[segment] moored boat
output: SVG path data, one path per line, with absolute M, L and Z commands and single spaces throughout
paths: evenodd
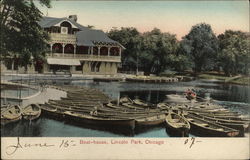
M 151 103 L 146 102 L 140 99 L 137 98 L 133 100 L 133 103 L 139 106 L 145 107 L 148 108 L 146 107 L 152 108 L 156 108 L 156 105 Z
M 191 132 L 200 136 L 205 136 L 209 137 L 213 136 L 218 137 L 234 137 L 239 135 L 239 131 L 235 129 L 231 128 L 221 125 L 208 121 L 205 120 L 201 118 L 199 118 L 190 114 L 188 114 L 187 117 L 187 119 L 191 125 Z
M 156 114 L 154 115 L 147 115 L 143 117 L 141 117 L 135 118 L 136 126 L 148 126 L 159 125 L 163 123 L 164 123 L 166 115 L 165 117 L 165 114 Z
M 20 120 L 21 120 L 22 117 L 21 112 L 21 108 L 17 105 L 11 105 L 3 111 L 1 111 L 1 125 L 5 125 L 11 123 L 16 122 Z
M 166 117 L 166 124 L 167 130 L 168 130 L 170 134 L 177 136 L 185 137 L 189 136 L 190 125 L 188 121 L 182 116 L 178 114 L 171 112 L 170 111 Z
M 31 104 L 27 106 L 22 109 L 22 113 L 23 119 L 28 120 L 34 120 L 38 118 L 39 118 L 39 117 L 41 114 L 41 109 L 39 105 L 37 104 Z
M 191 101 L 187 100 L 187 98 L 185 96 L 176 94 L 170 94 L 166 95 L 166 97 L 167 99 L 164 101 L 169 102 L 173 102 L 184 103 L 188 103 Z
M 67 111 L 65 111 L 64 114 L 65 114 L 65 118 L 78 123 L 85 123 L 89 124 L 100 125 L 100 126 L 105 125 L 117 127 L 127 127 L 131 129 L 134 129 L 135 125 L 135 121 L 134 119 L 126 118 L 108 118 L 98 117 L 90 115 L 77 112 Z
M 39 106 L 41 107 L 42 113 L 43 115 L 54 119 L 64 119 L 64 111 L 63 109 L 59 109 L 54 106 L 47 104 L 40 104 Z
M 244 136 L 244 132 L 246 131 L 249 126 L 249 122 L 236 120 L 232 120 L 222 119 L 218 118 L 208 117 L 204 115 L 196 114 L 190 114 L 192 115 L 207 121 L 218 124 L 224 126 L 238 130 L 240 131 L 239 136 Z
M 120 98 L 119 102 L 122 103 L 129 103 L 133 104 L 133 100 L 131 100 L 128 96 L 124 96 Z

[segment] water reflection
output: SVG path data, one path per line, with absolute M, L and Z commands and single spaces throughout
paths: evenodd
M 21 87 L 23 88 L 19 88 L 5 89 L 1 89 L 1 97 L 9 97 L 18 98 L 22 98 L 30 96 L 38 92 L 37 90 L 31 88 Z

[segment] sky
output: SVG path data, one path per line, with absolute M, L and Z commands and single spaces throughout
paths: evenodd
M 193 25 L 200 23 L 207 23 L 211 25 L 214 32 L 217 35 L 228 29 L 236 30 L 240 30 L 245 32 L 249 32 L 249 3 L 247 0 L 243 1 L 201 1 L 159 1 L 78 1 L 69 1 L 52 1 L 51 5 L 52 7 L 48 9 L 46 7 L 38 5 L 39 9 L 46 15 L 53 17 L 67 17 L 70 15 L 77 15 L 78 19 L 77 22 L 85 26 L 90 25 L 94 26 L 95 29 L 100 29 L 106 32 L 115 27 L 119 29 L 121 27 L 134 27 L 138 29 L 138 31 L 143 32 L 149 31 L 154 28 L 158 28 L 163 32 L 168 32 L 176 35 L 179 40 L 188 33 Z

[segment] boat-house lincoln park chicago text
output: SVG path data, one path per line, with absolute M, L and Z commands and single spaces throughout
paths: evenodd
M 50 37 L 49 45 L 50 49 L 50 52 L 46 54 L 46 61 L 42 63 L 38 63 L 36 62 L 28 67 L 27 73 L 33 73 L 37 72 L 42 73 L 46 73 L 60 71 L 66 71 L 75 74 L 107 74 L 111 75 L 117 73 L 117 69 L 121 62 L 121 54 L 123 49 L 126 49 L 122 45 L 115 41 L 109 38 L 103 31 L 99 30 L 92 29 L 81 25 L 77 23 L 77 19 L 76 15 L 72 15 L 67 18 L 43 17 L 39 23 L 42 28 L 49 33 Z M 24 67 L 18 67 L 15 61 L 6 58 L 5 63 L 1 63 L 1 72 L 7 72 L 15 69 L 19 73 L 25 73 Z

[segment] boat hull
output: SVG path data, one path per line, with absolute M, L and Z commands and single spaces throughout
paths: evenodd
M 173 113 L 168 113 L 172 115 L 167 115 L 166 118 L 165 123 L 166 121 L 166 129 L 170 136 L 181 137 L 188 137 L 189 135 L 190 125 L 188 121 L 183 117 L 177 114 Z M 171 117 L 174 116 L 176 119 L 169 118 Z
M 22 116 L 24 120 L 30 120 L 28 121 L 34 120 L 39 118 L 41 114 L 41 109 L 38 105 L 34 104 L 30 104 L 34 106 L 26 106 L 28 107 L 32 107 L 33 110 L 34 108 L 33 112 L 30 112 L 26 110 L 26 113 L 24 108 L 24 111 L 22 112 Z
M 165 121 L 165 113 L 164 115 L 160 115 L 156 116 L 158 115 L 151 117 L 135 119 L 136 125 L 136 126 L 140 127 L 149 126 L 159 125 L 164 123 Z M 152 120 L 149 119 L 152 118 Z
M 135 120 L 133 119 L 107 119 L 89 118 L 77 116 L 72 115 L 68 114 L 65 114 L 65 119 L 68 120 L 76 122 L 74 123 L 78 123 L 91 124 L 101 126 L 111 126 L 119 128 L 124 128 L 122 127 L 133 129 L 135 128 Z
M 23 115 L 23 119 L 25 120 L 29 120 L 30 121 L 35 120 L 39 118 L 41 114 L 41 110 L 38 114 L 34 115 Z
M 14 106 L 9 106 L 11 107 L 7 108 L 3 111 L 1 111 L 1 125 L 5 125 L 7 124 L 16 122 L 22 119 L 22 116 L 20 107 L 17 105 L 12 105 Z
M 190 123 L 191 125 L 191 132 L 196 134 L 197 135 L 205 137 L 234 137 L 238 135 L 240 133 L 237 131 L 227 132 L 223 132 L 207 129 L 199 126 L 192 123 Z
M 198 119 L 193 116 L 186 116 L 188 117 L 187 119 L 189 122 L 191 126 L 191 132 L 196 135 L 206 137 L 235 137 L 239 135 L 239 130 L 237 130 L 221 125 L 217 124 L 207 121 L 203 120 L 198 118 Z
M 11 123 L 15 123 L 21 120 L 22 118 L 22 116 L 18 116 L 20 117 L 16 117 L 15 119 L 1 119 L 1 125 L 3 126 Z
M 173 137 L 189 137 L 189 134 L 190 128 L 183 127 L 177 128 L 174 127 L 170 125 L 166 124 L 166 130 L 169 135 Z

